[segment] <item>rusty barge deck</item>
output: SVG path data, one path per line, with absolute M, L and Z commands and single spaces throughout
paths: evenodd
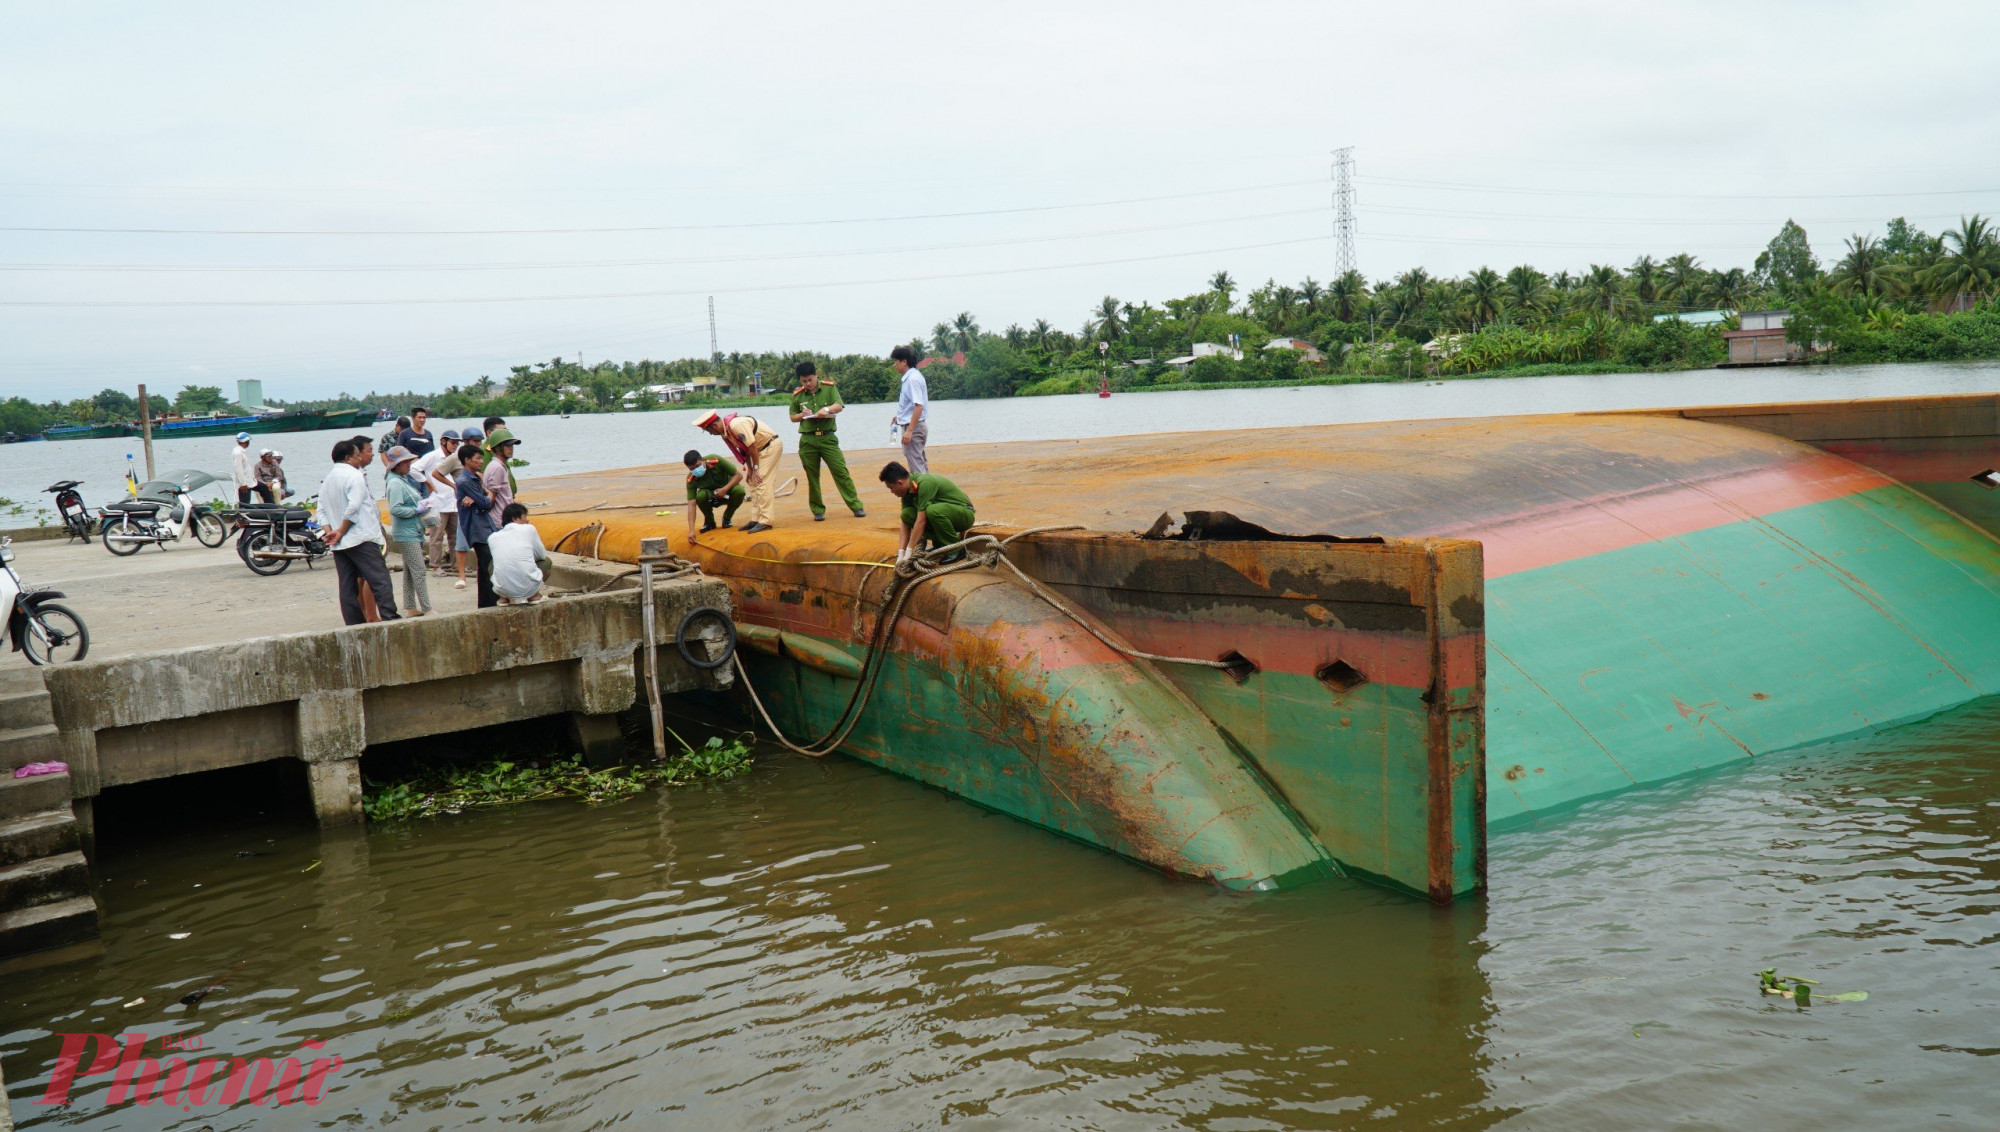
M 1923 716 L 2000 689 L 2000 553 L 1989 496 L 1970 477 L 2000 462 L 2000 397 L 1976 396 L 1658 412 L 1384 423 L 940 448 L 933 463 L 974 498 L 983 530 L 1080 525 L 1016 544 L 1016 561 L 1118 640 L 1152 653 L 1245 659 L 1248 673 L 1142 662 L 1107 647 L 998 571 L 968 571 L 915 596 L 847 753 L 1173 873 L 1245 888 L 1272 888 L 1345 871 L 1446 900 L 1479 888 L 1487 824 L 1524 822 L 1618 790 Z M 844 705 L 887 590 L 887 571 L 825 563 L 887 560 L 895 549 L 895 513 L 871 474 L 880 459 L 851 457 L 874 517 L 813 523 L 798 498 L 781 504 L 777 529 L 753 536 L 727 530 L 684 544 L 678 466 L 589 474 L 527 485 L 545 539 L 578 529 L 603 557 L 631 561 L 641 536 L 662 534 L 732 588 L 740 622 L 763 633 L 772 651 L 747 653 L 752 678 L 789 732 L 818 734 Z M 1376 542 L 1274 540 L 1276 535 L 1381 536 Z

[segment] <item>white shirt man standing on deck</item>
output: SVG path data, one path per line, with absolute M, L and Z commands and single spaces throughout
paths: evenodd
M 920 359 L 910 346 L 895 346 L 890 355 L 892 366 L 900 376 L 899 397 L 892 430 L 902 448 L 907 469 L 913 474 L 928 474 L 926 450 L 928 423 L 928 401 L 927 380 L 918 365 Z

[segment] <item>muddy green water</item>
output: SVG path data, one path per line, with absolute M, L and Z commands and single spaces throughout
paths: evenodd
M 828 1128 L 1254 1129 L 1379 1127 L 1634 1128 L 1994 1128 L 2000 1112 L 2000 703 L 1991 700 L 1885 736 L 1788 754 L 1615 799 L 1492 840 L 1490 896 L 1446 911 L 1357 884 L 1249 897 L 1170 880 L 857 763 L 766 754 L 752 776 L 599 808 L 556 802 L 334 837 L 290 824 L 189 834 L 104 854 L 99 889 L 107 914 L 101 955 L 0 979 L 0 1046 L 17 1121 L 30 1128 Z M 211 1055 L 284 1058 L 312 1038 L 346 1061 L 318 1108 L 106 1109 L 106 1079 L 86 1078 L 65 1111 L 35 1106 L 65 1030 L 198 1035 Z M 1757 995 L 1753 972 L 1770 964 L 1872 997 L 1865 1003 L 1799 1007 Z M 194 1013 L 168 1003 L 235 967 L 227 984 Z

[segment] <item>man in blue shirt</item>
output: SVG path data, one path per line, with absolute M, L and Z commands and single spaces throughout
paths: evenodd
M 891 364 L 901 379 L 897 410 L 892 426 L 905 456 L 904 464 L 912 474 L 928 473 L 926 453 L 928 392 L 926 379 L 918 365 L 920 359 L 910 345 L 896 346 L 890 353 Z

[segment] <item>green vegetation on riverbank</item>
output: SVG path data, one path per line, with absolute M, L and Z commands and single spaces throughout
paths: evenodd
M 1686 253 L 1549 273 L 1523 263 L 1503 272 L 1484 266 L 1454 279 L 1417 266 L 1373 283 L 1358 273 L 1246 289 L 1224 271 L 1190 294 L 1153 304 L 1103 297 L 1076 331 L 1061 330 L 1046 318 L 992 332 L 964 311 L 906 343 L 930 356 L 924 367 L 933 399 L 942 400 L 1091 392 L 1108 378 L 1114 390 L 1258 387 L 1458 377 L 1683 370 L 1711 367 L 1725 358 L 1723 334 L 1740 310 L 1783 306 L 1795 311 L 1787 332 L 1831 361 L 1854 362 L 2000 358 L 2000 316 L 1992 307 L 2000 282 L 2000 239 L 1984 217 L 1974 215 L 1936 236 L 1897 217 L 1880 236 L 1855 234 L 1838 262 L 1823 270 L 1803 228 L 1788 220 L 1749 267 L 1708 268 Z M 647 386 L 699 387 L 674 407 L 780 405 L 797 362 L 811 359 L 855 403 L 892 400 L 898 388 L 883 352 L 834 356 L 811 351 L 722 354 L 705 358 L 584 365 L 560 359 L 514 366 L 504 384 L 487 376 L 435 392 L 374 393 L 290 404 L 295 408 L 428 407 L 447 419 L 667 407 Z M 42 406 L 17 398 L 0 404 L 0 431 L 38 432 L 54 414 L 84 422 L 135 413 L 131 398 L 108 388 L 92 399 Z M 220 390 L 189 385 L 175 400 L 190 411 L 220 401 Z M 1697 309 L 1712 312 L 1698 323 L 1680 317 Z M 772 393 L 747 395 L 754 382 Z
M 682 753 L 663 762 L 651 762 L 593 770 L 580 757 L 524 762 L 493 760 L 470 765 L 422 766 L 389 783 L 367 782 L 362 805 L 367 818 L 374 822 L 455 814 L 470 809 L 557 798 L 579 798 L 594 804 L 619 800 L 636 795 L 648 787 L 682 785 L 696 781 L 734 777 L 751 769 L 751 748 L 745 740 L 712 737 L 699 748 L 682 744 Z

